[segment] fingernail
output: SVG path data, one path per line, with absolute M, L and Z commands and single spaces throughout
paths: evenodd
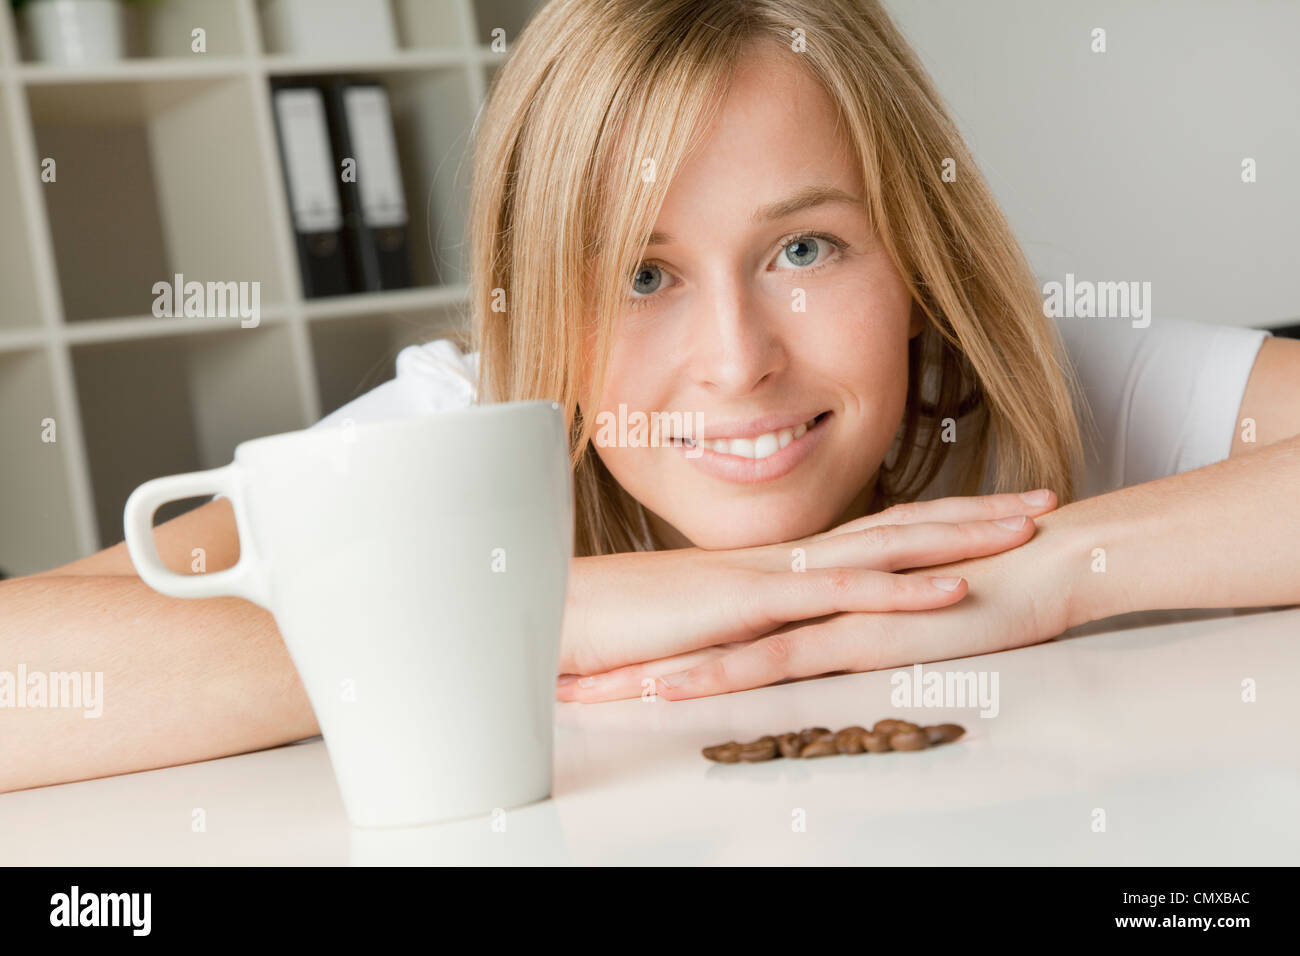
M 557 679 L 557 686 L 567 686 L 573 683 L 578 679 L 577 675 L 569 674 L 562 674 Z
M 1026 515 L 1018 515 L 1018 516 L 995 519 L 994 523 L 1002 527 L 1012 530 L 1019 530 L 1024 526 L 1026 519 Z
M 936 587 L 948 591 L 952 591 L 958 587 L 962 581 L 962 577 L 931 577 L 931 583 Z
M 579 687 L 586 688 L 591 688 L 596 686 L 601 682 L 601 678 L 598 676 L 587 676 L 580 678 L 577 682 Z
M 1049 489 L 1040 489 L 1028 492 L 1022 493 L 1019 495 L 1025 502 L 1033 506 L 1039 506 L 1047 504 L 1049 500 L 1050 494 Z
M 683 671 L 664 676 L 659 677 L 658 680 L 667 687 L 672 688 L 678 687 L 686 682 L 688 673 L 689 672 Z

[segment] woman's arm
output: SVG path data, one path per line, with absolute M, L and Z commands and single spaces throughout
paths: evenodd
M 0 582 L 0 669 L 16 676 L 21 665 L 27 673 L 84 673 L 102 674 L 101 698 L 82 708 L 0 707 L 0 792 L 173 765 L 271 747 L 320 733 L 314 715 L 271 614 L 238 598 L 176 599 L 154 592 L 137 577 L 121 545 L 49 571 Z M 233 565 L 239 550 L 229 501 L 220 498 L 157 527 L 156 538 L 163 563 L 180 574 L 188 571 L 194 547 L 206 549 L 209 571 Z
M 1074 503 L 1039 527 L 1071 532 L 1075 549 L 1087 549 L 1075 561 L 1089 560 L 1094 548 L 1105 548 L 1105 572 L 1089 571 L 1075 580 L 1069 626 L 1127 611 L 1165 608 L 1270 606 L 1300 603 L 1300 340 L 1269 338 L 1261 346 L 1240 405 L 1229 458 L 1203 468 Z
M 1077 502 L 1061 510 L 1051 522 L 1039 521 L 1045 542 L 1054 537 L 1072 557 L 1071 596 L 1067 627 L 1127 611 L 1169 608 L 1276 606 L 1300 603 L 1300 435 L 1199 469 Z
M 37 575 L 0 582 L 0 659 L 11 674 L 36 672 L 92 675 L 87 687 L 98 697 L 76 708 L 0 707 L 0 792 L 175 765 L 268 748 L 320 733 L 314 715 L 271 614 L 239 598 L 179 599 L 158 594 L 135 576 L 109 575 Z

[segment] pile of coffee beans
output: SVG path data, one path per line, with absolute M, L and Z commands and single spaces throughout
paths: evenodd
M 839 754 L 880 753 L 891 751 L 913 751 L 957 740 L 964 734 L 964 727 L 950 723 L 926 726 L 895 719 L 881 719 L 869 730 L 859 726 L 850 726 L 836 732 L 824 727 L 806 728 L 799 732 L 764 736 L 748 743 L 730 742 L 703 748 L 703 756 L 712 761 L 726 763 L 766 761 L 777 757 L 794 758 L 808 758 Z

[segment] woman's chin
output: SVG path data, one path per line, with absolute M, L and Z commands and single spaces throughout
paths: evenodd
M 727 550 L 768 545 L 797 540 L 825 530 L 825 523 L 812 516 L 800 518 L 787 515 L 767 522 L 747 522 L 731 525 L 724 525 L 715 520 L 704 523 L 697 527 L 676 525 L 694 546 L 706 550 Z

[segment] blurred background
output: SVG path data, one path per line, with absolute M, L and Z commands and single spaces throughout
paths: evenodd
M 439 337 L 465 322 L 463 238 L 472 122 L 508 49 L 539 4 L 530 0 L 0 0 L 0 572 L 12 576 L 48 569 L 122 540 L 122 506 L 131 490 L 149 477 L 226 465 L 239 441 L 304 427 L 394 375 L 393 360 L 402 346 Z M 1300 83 L 1300 3 L 1287 0 L 1063 0 L 889 0 L 886 5 L 928 67 L 1041 278 L 1151 282 L 1154 315 L 1291 330 L 1300 320 L 1294 280 L 1300 257 L 1300 131 L 1295 120 Z M 221 284 L 235 300 L 257 283 L 256 313 L 185 313 L 188 283 Z M 159 509 L 158 523 L 206 499 L 192 499 Z M 1255 160 L 1255 182 L 1241 181 L 1245 159 Z

